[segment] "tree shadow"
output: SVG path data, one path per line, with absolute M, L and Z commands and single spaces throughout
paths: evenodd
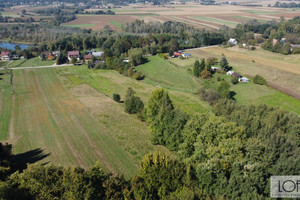
M 44 150 L 40 148 L 36 148 L 38 149 L 31 150 L 24 153 L 13 155 L 11 160 L 12 162 L 12 167 L 14 171 L 20 170 L 18 171 L 22 172 L 25 169 L 27 168 L 27 164 L 32 164 L 42 160 L 50 155 L 50 153 L 46 154 L 43 153 Z M 44 163 L 42 163 L 42 165 L 46 165 L 48 162 Z
M 236 92 L 232 91 L 230 91 L 230 98 L 234 100 L 236 100 L 234 96 L 236 95 Z

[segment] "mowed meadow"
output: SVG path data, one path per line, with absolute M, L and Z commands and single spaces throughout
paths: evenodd
M 125 177 L 129 177 L 136 173 L 139 161 L 144 154 L 155 151 L 160 151 L 167 154 L 171 154 L 164 147 L 158 146 L 153 146 L 150 142 L 148 128 L 146 124 L 142 122 L 134 116 L 126 114 L 122 105 L 118 104 L 104 94 L 99 92 L 87 85 L 82 85 L 70 88 L 65 87 L 63 83 L 60 79 L 56 69 L 29 69 L 14 71 L 14 94 L 12 94 L 11 86 L 6 80 L 5 84 L 1 85 L 1 109 L 6 111 L 1 113 L 1 130 L 4 131 L 1 135 L 1 140 L 13 144 L 13 152 L 16 154 L 29 154 L 33 151 L 41 151 L 41 163 L 51 163 L 60 164 L 66 166 L 79 166 L 87 168 L 93 165 L 99 160 L 105 171 L 125 175 Z

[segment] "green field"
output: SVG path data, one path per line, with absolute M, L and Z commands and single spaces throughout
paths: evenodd
M 109 21 L 109 23 L 110 23 L 121 29 L 122 29 L 122 25 L 115 21 Z
M 54 64 L 56 62 L 54 61 L 42 61 L 41 58 L 37 57 L 29 59 L 24 59 L 16 60 L 11 63 L 9 67 L 28 67 L 45 66 L 49 66 Z
M 44 154 L 49 155 L 40 162 L 51 162 L 67 166 L 76 165 L 86 168 L 94 165 L 98 159 L 106 171 L 125 175 L 127 177 L 131 176 L 136 173 L 139 159 L 145 154 L 156 150 L 168 153 L 165 148 L 158 146 L 154 146 L 150 143 L 148 127 L 135 116 L 126 114 L 122 105 L 115 102 L 105 95 L 96 91 L 91 90 L 88 94 L 88 87 L 82 88 L 74 86 L 70 90 L 65 88 L 55 69 L 33 69 L 31 70 L 18 70 L 14 71 L 14 81 L 15 93 L 12 97 L 8 83 L 1 85 L 3 91 L 7 88 L 7 92 L 2 92 L 3 98 L 0 99 L 6 102 L 1 104 L 6 110 L 5 115 L 0 115 L 1 123 L 1 130 L 7 131 L 1 135 L 1 140 L 6 140 L 14 145 L 13 153 L 17 154 L 39 149 L 42 149 Z M 96 102 L 89 107 L 91 101 Z M 7 127 L 10 126 L 9 137 Z M 9 114 L 13 117 L 9 124 L 10 117 Z M 84 91 L 84 96 L 79 92 Z M 91 114 L 91 111 L 98 111 Z M 95 109 L 96 104 L 99 108 Z M 9 103 L 13 103 L 12 107 Z
M 246 10 L 245 12 L 251 13 L 254 14 L 268 14 L 272 15 L 273 14 L 278 14 L 283 12 L 281 11 L 275 12 L 271 11 L 257 10 Z
M 152 56 L 154 57 L 149 57 L 149 62 L 136 68 L 136 70 L 141 72 L 146 75 L 145 76 L 151 80 L 159 83 L 163 86 L 169 87 L 171 89 L 179 90 L 188 92 L 195 93 L 197 92 L 200 86 L 197 81 L 188 71 L 182 68 L 176 67 L 177 66 L 171 64 L 166 60 L 163 59 L 158 56 Z
M 4 71 L 0 71 L 0 128 L 1 132 L 0 137 L 0 141 L 2 141 L 8 139 L 9 131 L 10 120 L 11 116 L 12 102 L 12 98 L 11 94 L 12 92 L 12 88 L 10 84 L 11 75 L 9 74 L 4 73 Z
M 238 22 L 223 20 L 215 18 L 198 16 L 197 16 L 193 17 L 193 18 L 202 20 L 215 23 L 229 26 L 234 27 L 238 24 Z
M 76 24 L 72 25 L 62 25 L 68 27 L 74 27 L 72 28 L 77 27 L 79 28 L 84 27 L 92 27 L 96 25 L 94 24 Z M 86 16 L 85 14 L 84 16 Z
M 294 112 L 300 115 L 300 101 L 286 94 L 272 88 L 268 86 L 254 84 L 252 80 L 248 83 L 240 83 L 231 86 L 230 91 L 235 92 L 234 98 L 239 105 L 253 104 L 254 105 L 265 104 L 271 106 L 277 107 L 281 107 L 288 111 Z M 212 79 L 204 81 L 203 84 L 210 88 L 217 89 L 220 83 L 217 78 L 223 79 L 230 83 L 232 76 L 225 75 L 216 73 Z

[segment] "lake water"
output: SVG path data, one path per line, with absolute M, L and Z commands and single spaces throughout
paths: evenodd
M 33 45 L 21 44 L 13 43 L 5 42 L 1 42 L 0 40 L 0 48 L 5 48 L 9 50 L 15 50 L 15 46 L 18 45 L 19 45 L 22 50 L 32 46 Z

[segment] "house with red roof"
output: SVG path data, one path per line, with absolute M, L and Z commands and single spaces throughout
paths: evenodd
M 12 58 L 11 53 L 7 51 L 2 51 L 0 55 L 1 60 L 4 61 L 10 61 Z
M 68 59 L 70 62 L 73 57 L 75 60 L 79 60 L 80 59 L 80 55 L 79 51 L 68 51 Z

